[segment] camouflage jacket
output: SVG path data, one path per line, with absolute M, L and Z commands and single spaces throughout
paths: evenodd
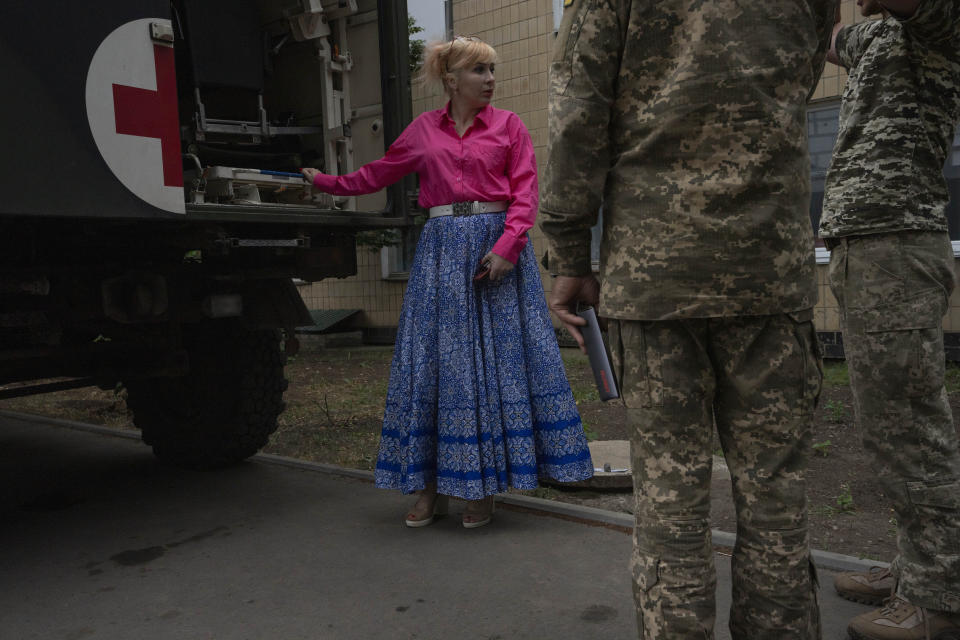
M 813 235 L 808 212 L 810 190 L 805 105 L 822 72 L 837 0 L 720 0 L 692 3 L 682 0 L 567 0 L 550 71 L 548 158 L 541 190 L 541 226 L 547 237 L 550 271 L 565 275 L 590 274 L 590 229 L 603 205 L 603 239 L 601 245 L 602 313 L 612 318 L 649 320 L 770 314 L 811 308 L 816 302 Z
M 837 36 L 836 49 L 841 63 L 850 71 L 840 112 L 840 128 L 826 182 L 820 235 L 830 237 L 913 230 L 946 231 L 947 225 L 945 210 L 949 197 L 943 171 L 946 155 L 952 146 L 955 124 L 960 118 L 960 6 L 956 0 L 925 0 L 911 19 L 887 18 L 843 28 Z

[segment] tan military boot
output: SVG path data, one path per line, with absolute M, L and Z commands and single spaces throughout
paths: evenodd
M 960 613 L 952 613 L 931 611 L 915 606 L 898 596 L 894 596 L 883 608 L 863 614 L 853 619 L 848 627 L 848 635 L 854 640 L 960 640 Z
M 861 572 L 848 572 L 837 574 L 834 581 L 835 589 L 840 596 L 846 599 L 863 604 L 879 606 L 893 594 L 893 590 L 896 584 L 896 579 L 888 568 L 872 567 L 869 571 Z

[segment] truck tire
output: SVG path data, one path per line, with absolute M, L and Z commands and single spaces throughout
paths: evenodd
M 202 326 L 193 331 L 184 326 L 184 341 L 190 360 L 189 373 L 183 377 L 128 380 L 126 384 L 128 395 L 127 402 L 144 441 L 161 461 L 177 466 L 194 469 L 211 469 L 230 465 L 246 459 L 261 449 L 277 426 L 277 418 L 284 408 L 282 396 L 288 385 L 284 375 L 285 356 L 280 349 L 280 336 L 277 330 L 248 330 L 230 322 Z

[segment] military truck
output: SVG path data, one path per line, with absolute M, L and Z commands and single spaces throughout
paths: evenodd
M 0 202 L 0 399 L 85 386 L 123 387 L 141 437 L 161 460 L 188 467 L 211 468 L 243 460 L 265 445 L 283 408 L 285 354 L 297 348 L 293 328 L 312 323 L 294 282 L 355 275 L 357 232 L 407 226 L 412 184 L 403 183 L 375 196 L 340 198 L 313 192 L 297 172 L 306 166 L 341 175 L 379 156 L 410 120 L 406 2 L 392 0 L 119 0 L 51 5 L 30 0 L 4 2 L 0 63 L 8 91 L 0 103 L 4 194 Z

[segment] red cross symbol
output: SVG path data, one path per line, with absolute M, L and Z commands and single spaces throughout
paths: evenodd
M 116 133 L 121 134 L 157 138 L 161 141 L 164 186 L 183 187 L 183 178 L 181 156 L 174 50 L 170 47 L 154 45 L 154 55 L 157 91 L 148 90 L 122 85 L 113 84 L 114 109 L 116 122 Z

